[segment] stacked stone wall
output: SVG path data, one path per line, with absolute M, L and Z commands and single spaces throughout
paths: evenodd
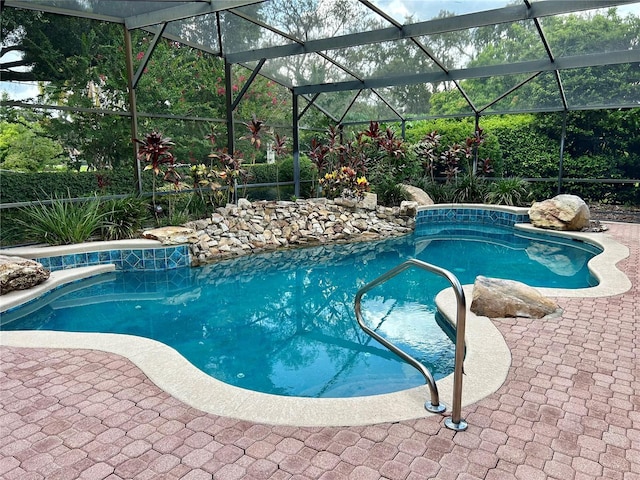
M 267 201 L 251 202 L 241 199 L 237 204 L 219 208 L 208 218 L 187 223 L 185 227 L 192 229 L 195 233 L 189 239 L 193 265 L 200 265 L 247 254 L 279 249 L 323 244 L 372 240 L 407 234 L 415 228 L 415 206 L 408 208 L 375 206 L 367 208 L 340 204 L 326 199 L 287 201 Z

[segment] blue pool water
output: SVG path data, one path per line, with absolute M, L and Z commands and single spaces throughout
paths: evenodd
M 341 397 L 386 393 L 425 384 L 421 375 L 358 329 L 353 312 L 353 298 L 360 287 L 409 258 L 416 258 L 451 270 L 463 284 L 472 283 L 477 275 L 515 279 L 537 287 L 579 288 L 595 285 L 586 264 L 599 250 L 586 244 L 556 239 L 547 242 L 544 237 L 516 235 L 512 229 L 476 225 L 440 225 L 419 228 L 413 235 L 384 241 L 289 250 L 242 258 L 204 267 L 155 272 L 133 272 L 105 274 L 56 290 L 36 302 L 2 315 L 2 330 L 28 329 L 119 333 L 151 337 L 176 349 L 194 365 L 219 380 L 248 389 L 276 394 L 315 397 Z M 426 364 L 437 380 L 453 372 L 454 344 L 435 313 L 434 296 L 448 285 L 447 280 L 414 268 L 369 292 L 364 298 L 362 313 L 370 326 Z

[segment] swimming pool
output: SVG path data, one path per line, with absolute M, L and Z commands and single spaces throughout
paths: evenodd
M 195 366 L 226 383 L 257 391 L 293 396 L 324 397 L 348 397 L 396 391 L 424 384 L 421 375 L 360 331 L 353 316 L 353 299 L 358 288 L 408 258 L 417 258 L 452 270 L 463 283 L 472 283 L 477 274 L 520 280 L 534 286 L 581 288 L 595 284 L 586 264 L 600 249 L 583 243 L 517 232 L 513 229 L 474 225 L 441 224 L 418 228 L 413 235 L 384 241 L 276 252 L 202 267 L 153 272 L 117 272 L 98 276 L 39 299 L 26 316 L 21 308 L 3 315 L 3 330 L 31 329 L 94 332 L 116 332 L 152 338 L 174 347 Z M 410 271 L 369 293 L 363 301 L 363 313 L 370 326 L 428 365 L 436 379 L 448 375 L 453 367 L 453 344 L 435 313 L 434 298 L 447 285 L 445 281 L 426 272 Z

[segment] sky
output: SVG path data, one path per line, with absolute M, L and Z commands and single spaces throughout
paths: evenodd
M 374 0 L 371 2 L 398 21 L 402 22 L 407 16 L 412 16 L 417 20 L 424 21 L 437 16 L 441 10 L 445 10 L 459 14 L 464 14 L 504 7 L 509 3 L 509 0 L 401 0 Z

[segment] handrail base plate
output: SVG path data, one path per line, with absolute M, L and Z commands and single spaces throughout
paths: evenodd
M 464 431 L 468 428 L 468 424 L 465 420 L 461 419 L 457 423 L 453 421 L 454 420 L 450 417 L 446 419 L 445 419 L 444 423 L 446 427 L 452 430 L 457 431 Z
M 446 407 L 447 406 L 442 403 L 437 404 L 439 405 L 433 405 L 433 403 L 429 401 L 427 401 L 424 406 L 426 410 L 432 413 L 442 413 L 446 411 Z

